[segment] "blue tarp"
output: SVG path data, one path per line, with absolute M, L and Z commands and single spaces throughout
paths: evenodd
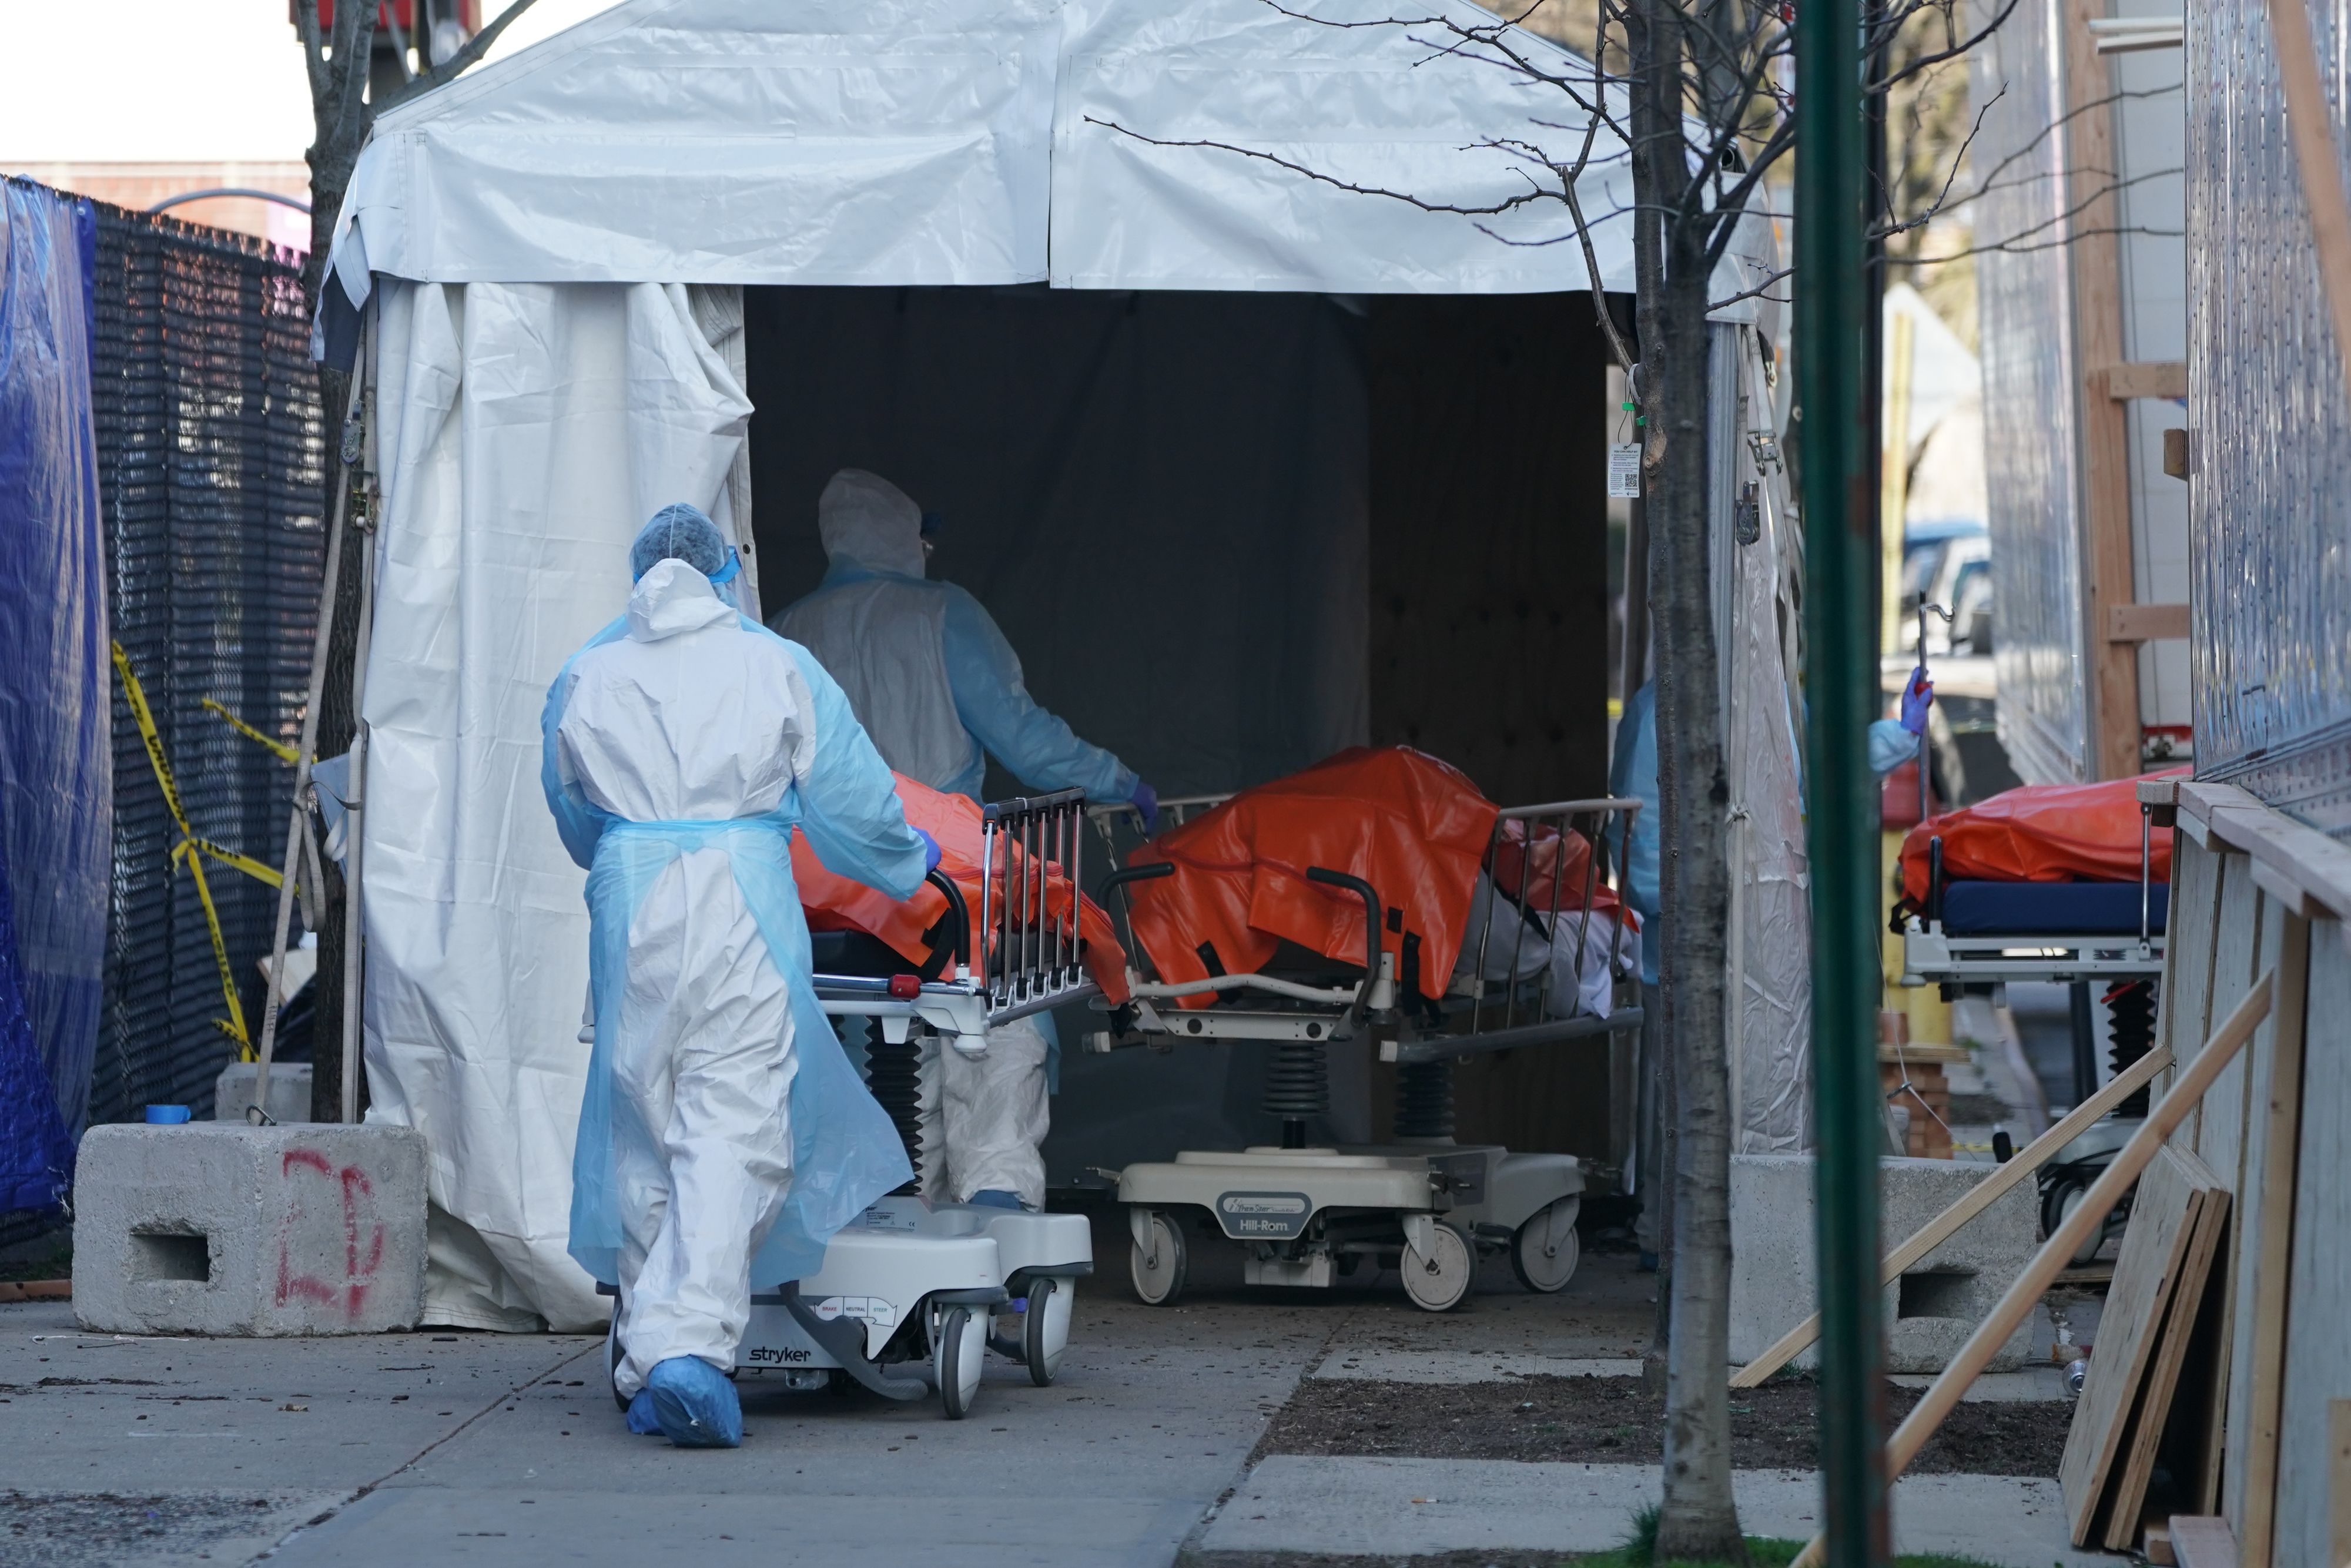
M 111 774 L 106 580 L 91 389 L 95 215 L 89 204 L 23 182 L 0 181 L 0 1213 L 57 1204 L 70 1180 L 74 1145 L 86 1109 L 100 1009 L 110 860 Z

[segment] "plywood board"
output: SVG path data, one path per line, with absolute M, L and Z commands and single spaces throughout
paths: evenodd
M 2170 1521 L 2171 1544 L 2178 1568 L 2239 1568 L 2235 1541 L 2224 1518 L 2207 1516 L 2174 1516 Z
M 2184 832 L 2175 837 L 2167 945 L 2167 967 L 2159 991 L 2158 1043 L 2169 1045 L 2177 1058 L 2184 1044 L 2192 1053 L 2210 1034 L 2214 950 L 2219 927 L 2220 856 L 2199 846 Z
M 2242 1364 L 2248 1392 L 2245 1438 L 2231 1447 L 2234 1469 L 2244 1478 L 2243 1511 L 2236 1522 L 2241 1558 L 2248 1564 L 2270 1564 L 2274 1533 L 2279 1441 L 2304 1061 L 2304 1031 L 2310 922 L 2273 910 L 2263 927 L 2275 935 L 2276 1002 L 2262 1030 L 2254 1038 L 2242 1170 L 2242 1239 L 2238 1247 L 2240 1320 L 2250 1323 L 2250 1347 Z
M 2179 1277 L 2210 1177 L 2192 1157 L 2166 1147 L 2138 1179 L 2132 1214 L 2116 1263 L 2116 1276 L 2101 1316 L 2085 1387 L 2074 1411 L 2059 1472 L 2073 1541 L 2085 1546 L 2099 1537 L 2107 1493 L 2169 1300 Z
M 2208 1288 L 2227 1227 L 2231 1197 L 2198 1160 L 2191 1168 L 2193 1218 L 2167 1311 L 2162 1316 L 2117 1474 L 2104 1542 L 2110 1550 L 2126 1551 L 2135 1547 L 2160 1446 L 2173 1419 L 2175 1396 L 2202 1314 L 2220 1306 Z M 2175 1155 L 2185 1165 L 2193 1155 Z
M 2260 973 L 2262 897 L 2252 880 L 2250 858 L 2233 852 L 2220 856 L 2220 887 L 2212 989 L 2208 1005 L 2213 1017 L 2225 1017 Z M 2229 1065 L 2202 1101 L 2195 1118 L 2191 1148 L 2231 1192 L 2238 1194 L 2248 1051 Z
M 2273 1201 L 2291 1203 L 2290 1182 L 2281 1178 L 2275 1194 L 2263 1188 L 2270 1119 L 2254 1112 L 2270 1103 L 2280 1020 L 2291 1013 L 2296 1046 L 2305 994 L 2306 922 L 2283 916 L 2265 894 L 2257 899 L 2258 963 L 2280 963 L 2294 935 L 2292 974 L 2281 967 L 2278 1002 L 2249 1043 L 2239 1062 L 2217 1082 L 2205 1105 L 2204 1158 L 2237 1195 L 2236 1221 L 2231 1246 L 2230 1384 L 2225 1408 L 2222 1514 L 2231 1521 L 2244 1562 L 2254 1568 L 2265 1566 L 2269 1504 L 2265 1492 L 2274 1467 L 2252 1465 L 2257 1429 L 2274 1438 L 2274 1385 L 2254 1376 L 2257 1343 L 2284 1303 L 2273 1286 L 2265 1295 L 2260 1286 L 2265 1251 L 2274 1269 L 2283 1265 L 2283 1245 L 2266 1241 Z M 2216 1098 L 2224 1090 L 2233 1091 L 2241 1101 L 2232 1122 Z M 2272 1352 L 2262 1363 L 2274 1375 L 2274 1331 L 2267 1335 Z M 2246 1512 L 2261 1493 L 2256 1521 Z
M 2292 1268 L 2289 1279 L 2273 1563 L 2334 1565 L 2351 1559 L 2335 1551 L 2329 1514 L 2351 1502 L 2332 1478 L 2330 1405 L 2351 1394 L 2351 1334 L 2344 1331 L 2345 1304 L 2351 1301 L 2351 1186 L 2344 1178 L 2346 1151 L 2351 1151 L 2351 957 L 2345 955 L 2339 924 L 2327 920 L 2312 925 Z

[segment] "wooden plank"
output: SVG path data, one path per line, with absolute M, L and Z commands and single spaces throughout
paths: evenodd
M 2166 1142 L 2269 1013 L 2271 977 L 2264 975 L 2210 1038 L 2089 1190 L 2038 1250 L 2022 1274 L 2009 1287 L 1887 1441 L 1885 1473 L 1889 1482 L 1898 1478 L 2009 1338 L 2038 1305 L 2050 1284 L 2166 1145 Z M 1815 1535 L 1792 1563 L 1790 1568 L 1821 1568 L 1826 1551 L 1825 1533 Z
M 2272 1562 L 2285 1564 L 2344 1563 L 2345 1555 L 2328 1555 L 2335 1537 L 2329 1511 L 2338 1494 L 2333 1480 L 2330 1403 L 2351 1393 L 2351 1334 L 2343 1330 L 2344 1307 L 2351 1292 L 2351 1186 L 2344 1180 L 2345 1151 L 2351 1148 L 2351 965 L 2331 924 L 2314 924 L 2310 934 L 2308 1002 L 2304 1014 L 2298 1172 L 2294 1186 L 2294 1238 L 2287 1291 L 2286 1350 Z
M 2244 1099 L 2233 1145 L 2220 1123 L 2214 1098 L 2207 1099 L 2208 1163 L 2229 1180 L 2215 1154 L 2227 1154 L 2236 1161 L 2237 1224 L 2232 1240 L 2230 1347 L 2231 1381 L 2223 1437 L 2227 1455 L 2221 1513 L 2230 1519 L 2247 1568 L 2265 1568 L 2270 1561 L 2275 1465 L 2276 1368 L 2283 1340 L 2284 1255 L 2291 1238 L 2293 1164 L 2272 1184 L 2273 1130 L 2283 1125 L 2269 1111 L 2278 1089 L 2289 1080 L 2296 1113 L 2288 1130 L 2298 1131 L 2300 1025 L 2306 996 L 2307 923 L 2284 915 L 2264 896 L 2261 901 L 2262 951 L 2277 981 L 2271 1017 L 2250 1040 L 2238 1072 L 2222 1077 L 2216 1096 L 2236 1080 Z M 2282 1024 L 2291 1051 L 2287 1073 L 2275 1074 Z M 2287 1230 L 2278 1231 L 2281 1209 Z M 2282 1152 L 2290 1162 L 2294 1144 Z
M 2108 605 L 2105 632 L 2108 643 L 2137 643 L 2158 640 L 2188 638 L 2190 632 L 2189 606 L 2185 603 L 2149 603 L 2126 602 Z
M 2256 1051 L 2266 1047 L 2262 1097 L 2250 1108 L 2258 1134 L 2249 1133 L 2245 1176 L 2257 1204 L 2247 1220 L 2246 1250 L 2252 1259 L 2251 1392 L 2248 1443 L 2238 1460 L 2246 1477 L 2244 1511 L 2238 1532 L 2241 1562 L 2252 1568 L 2271 1563 L 2276 1511 L 2276 1482 L 2300 1135 L 2310 925 L 2306 919 L 2288 915 L 2281 921 L 2276 981 L 2266 1040 L 2255 1036 Z
M 2329 1543 L 2327 1563 L 2337 1565 L 2351 1563 L 2351 1399 L 2337 1399 L 2328 1401 L 2328 1509 Z
M 2249 857 L 2233 852 L 2219 857 L 2220 893 L 2212 979 L 2208 1008 L 2217 1015 L 2233 1004 L 2254 976 L 2261 938 L 2259 925 L 2261 900 L 2252 879 Z M 2238 1148 L 2241 1141 L 2243 1069 L 2241 1061 L 2233 1065 L 2197 1111 L 2190 1135 L 2190 1149 L 2203 1158 L 2232 1193 L 2241 1193 L 2237 1182 Z
M 2165 1071 L 2172 1062 L 2168 1050 L 2159 1046 L 2005 1162 L 1888 1254 L 1882 1264 L 1881 1284 L 1889 1284 L 1924 1260 L 1939 1246 L 2126 1099 Z M 1812 1344 L 1819 1336 L 1821 1317 L 1814 1312 L 1731 1377 L 1731 1388 L 1755 1388 Z
M 2133 361 L 2110 366 L 2107 372 L 2108 395 L 2118 402 L 2136 399 L 2184 399 L 2187 395 L 2187 367 L 2184 361 Z
M 2267 806 L 2245 791 L 2225 784 L 2182 781 L 2178 798 L 2184 817 L 2296 883 L 2315 902 L 2340 916 L 2351 916 L 2351 848 Z
M 2175 838 L 2165 976 L 2158 992 L 2159 1009 L 2158 1041 L 2177 1051 L 2179 1040 L 2200 1041 L 2210 1030 L 2209 1004 L 2218 925 L 2219 858 L 2181 834 Z
M 2100 1541 L 2109 1484 L 2165 1317 L 2197 1228 L 2203 1193 L 2214 1185 L 2189 1163 L 2194 1157 L 2166 1148 L 2154 1159 L 2139 1180 L 2131 1215 L 2102 1314 L 2085 1384 L 2074 1412 L 2059 1472 L 2073 1543 L 2085 1546 Z
M 2168 1308 L 2160 1324 L 2120 1465 L 2105 1542 L 2109 1550 L 2126 1551 L 2135 1545 L 2159 1448 L 2172 1418 L 2175 1396 L 2208 1296 L 2216 1258 L 2227 1228 L 2231 1197 L 2193 1155 L 2172 1151 L 2172 1156 L 2191 1166 L 2196 1213 Z
M 2135 601 L 2127 409 L 2112 395 L 2113 367 L 2124 361 L 2118 209 L 2111 171 L 2116 168 L 2113 66 L 2098 53 L 2089 20 L 2105 17 L 2111 0 L 2064 0 L 2061 35 L 2071 212 L 2067 246 L 2072 270 L 2074 363 L 2090 367 L 2077 408 L 2082 463 L 2081 580 L 2087 593 L 2085 631 L 2092 644 L 2086 768 L 2097 779 L 2124 779 L 2139 773 L 2143 744 L 2136 649 L 2101 638 L 2110 607 Z
M 2169 1521 L 2172 1550 L 2179 1568 L 2238 1568 L 2239 1563 L 2235 1541 L 2225 1519 L 2220 1517 L 2175 1515 Z
M 2346 204 L 2325 90 L 2319 75 L 2304 0 L 2268 0 L 2275 60 L 2285 101 L 2288 124 L 2317 252 L 2323 293 L 2332 319 L 2337 352 L 2351 383 L 2351 204 Z

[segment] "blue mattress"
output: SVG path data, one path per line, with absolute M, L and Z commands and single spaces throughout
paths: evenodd
M 2140 919 L 2140 885 L 2136 883 L 2025 883 L 1967 880 L 1946 883 L 1943 896 L 1943 927 L 1950 936 L 2026 935 L 2137 935 Z M 2168 883 L 2156 883 L 2150 892 L 2148 906 L 2150 933 L 2164 932 L 2168 907 Z

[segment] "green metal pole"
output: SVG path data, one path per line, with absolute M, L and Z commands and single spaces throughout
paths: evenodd
M 1867 287 L 1861 25 L 1857 0 L 1802 0 L 1796 32 L 1797 86 L 1795 343 L 1806 563 L 1809 834 L 1813 890 L 1813 1073 L 1819 1148 L 1816 1168 L 1817 1260 L 1822 1319 L 1820 1409 L 1830 1568 L 1878 1568 L 1887 1561 L 1877 1166 L 1882 1134 L 1875 1044 L 1880 972 L 1876 956 L 1879 809 L 1865 739 L 1877 706 L 1876 603 L 1881 592 L 1876 491 L 1865 350 L 1874 295 Z

